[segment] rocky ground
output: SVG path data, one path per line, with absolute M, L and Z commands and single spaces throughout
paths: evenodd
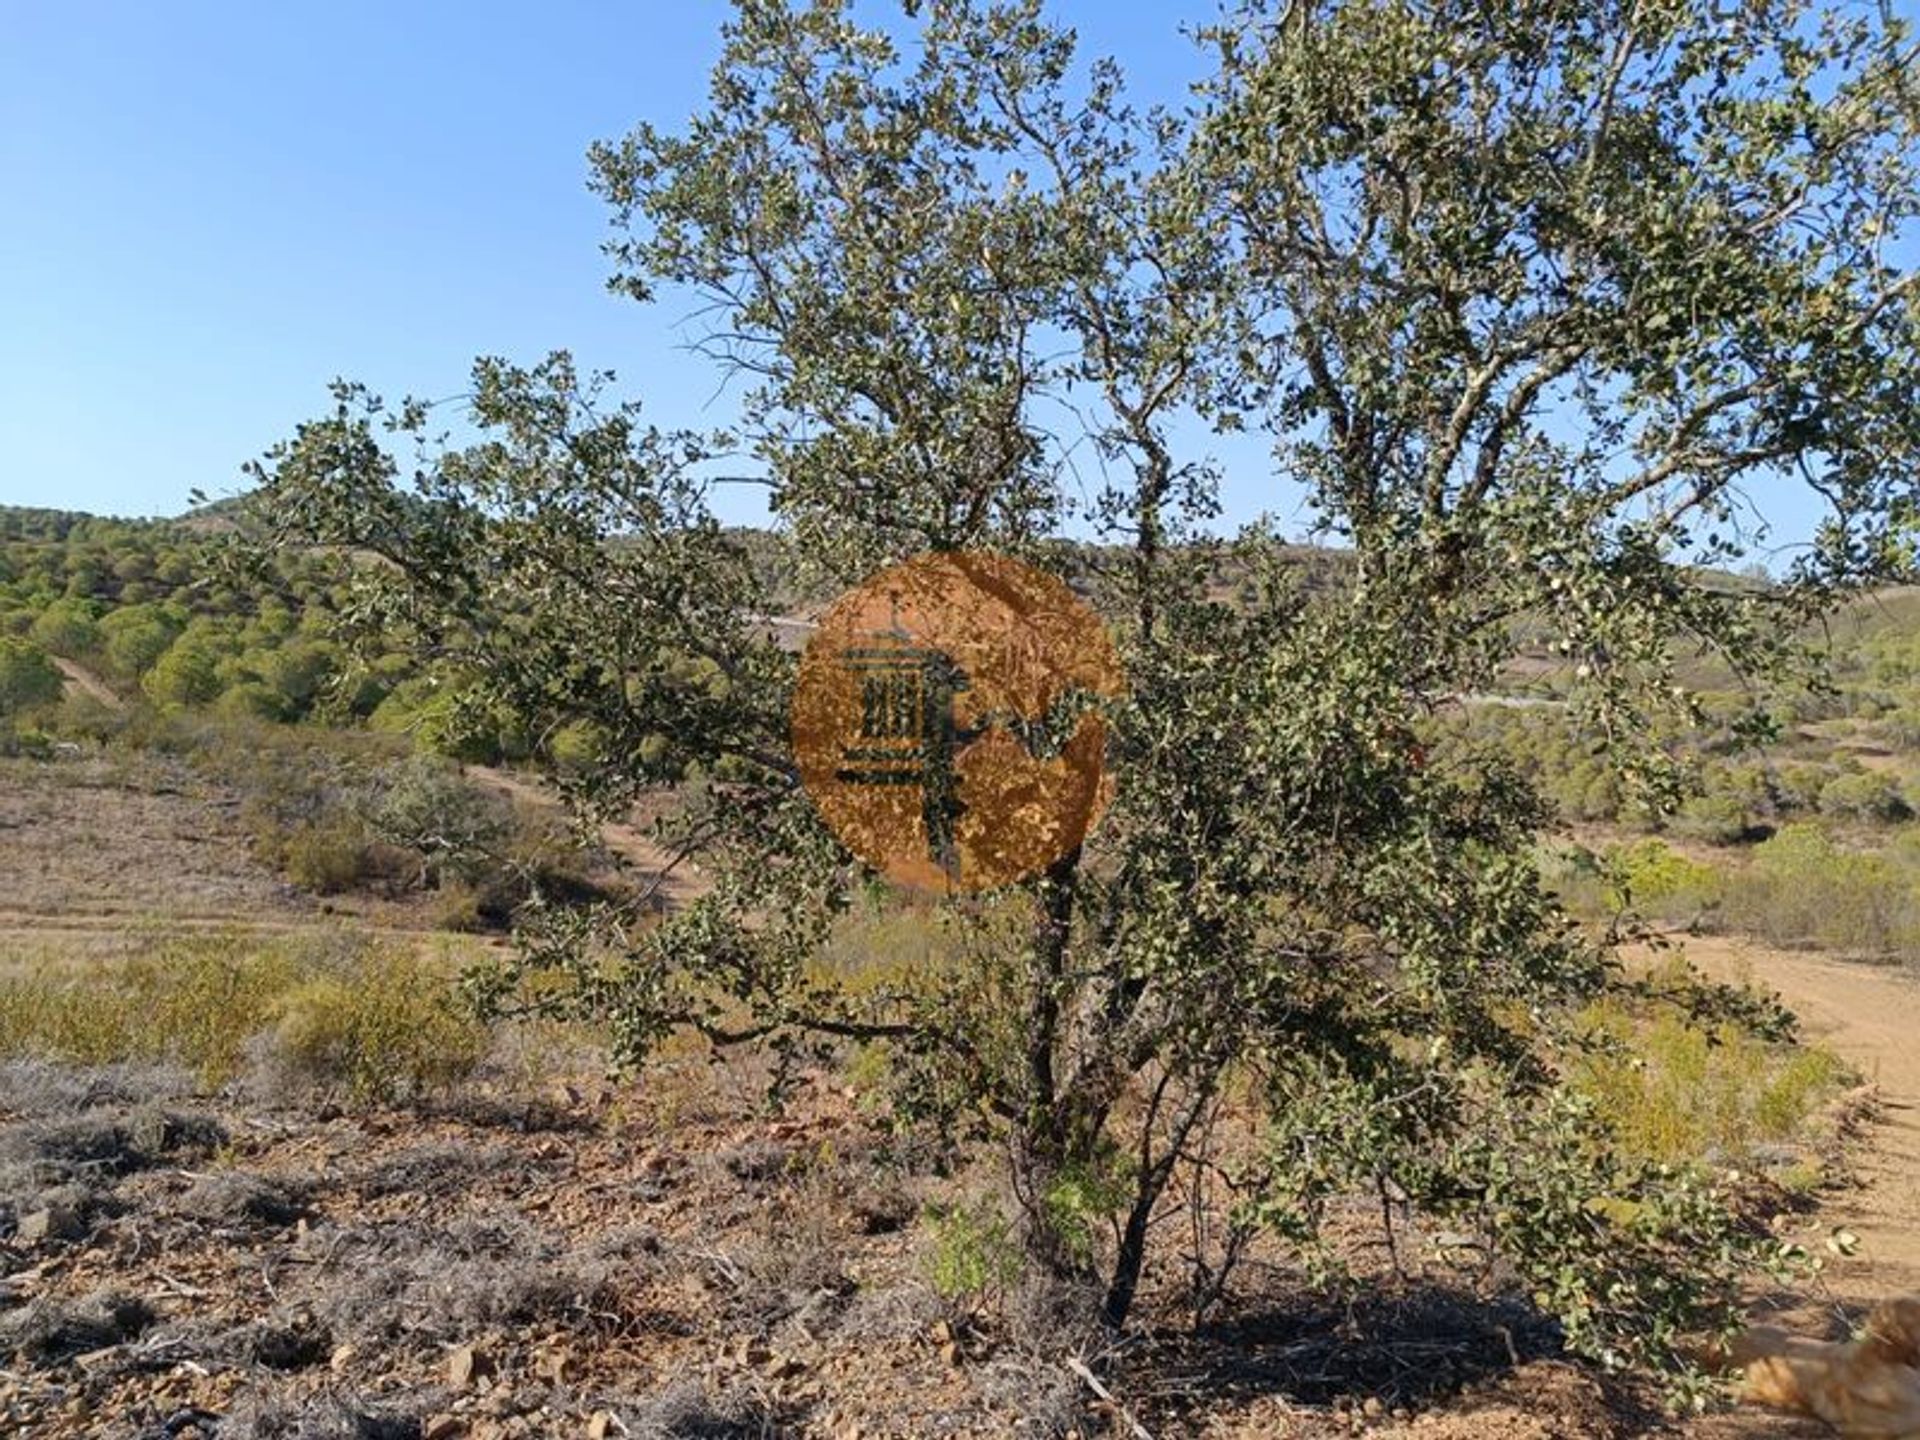
M 929 1282 L 924 1206 L 968 1178 L 929 1179 L 930 1157 L 893 1151 L 827 1076 L 813 1076 L 779 1117 L 764 1112 L 755 1079 L 693 1060 L 633 1088 L 581 1083 L 532 1099 L 481 1086 L 425 1112 L 274 1108 L 233 1093 L 211 1102 L 160 1069 L 77 1071 L 18 1061 L 0 1069 L 0 1429 L 21 1436 L 500 1440 L 510 1437 L 995 1436 L 1313 1437 L 1355 1434 L 1543 1440 L 1668 1432 L 1651 1396 L 1559 1359 L 1522 1308 L 1388 1281 L 1352 1305 L 1318 1300 L 1294 1278 L 1203 1335 L 1150 1304 L 1138 1337 L 1086 1376 L 1053 1357 L 1060 1316 L 1030 1294 L 967 1305 L 943 1299 Z M 1816 1434 L 1732 1419 L 1693 1434 Z
M 1368 1435 L 1446 1440 L 1577 1440 L 1681 1433 L 1723 1440 L 1822 1433 L 1753 1413 L 1671 1422 L 1650 1393 L 1565 1360 L 1524 1306 L 1392 1273 L 1369 1218 L 1357 1214 L 1346 1259 L 1374 1279 L 1352 1298 L 1324 1294 L 1284 1261 L 1257 1266 L 1220 1322 L 1195 1334 L 1166 1277 L 1120 1352 L 1089 1351 L 1086 1372 L 1062 1362 L 1062 1309 L 1025 1290 L 951 1301 L 932 1284 L 928 1207 L 998 1186 L 997 1170 L 969 1174 L 885 1134 L 832 1074 L 808 1075 L 778 1114 L 766 1107 L 764 1071 L 683 1053 L 620 1085 L 530 1035 L 475 1083 L 423 1109 L 340 1108 L 237 1084 L 210 1096 L 167 1069 L 0 1063 L 0 1434 L 242 1440 L 504 1440 L 508 1437 L 759 1437 L 1062 1436 L 1210 1440 Z M 0 872 L 18 881 L 0 900 L 0 965 L 75 956 L 112 961 L 149 926 L 417 928 L 412 910 L 371 901 L 365 913 L 293 892 L 247 858 L 228 796 L 158 762 L 125 773 L 75 763 L 52 782 L 0 783 Z M 1774 983 L 1885 1093 L 1884 1121 L 1862 1140 L 1858 1190 L 1828 1197 L 1813 1224 L 1851 1223 L 1867 1241 L 1864 1259 L 1835 1267 L 1831 1299 L 1842 1303 L 1913 1288 L 1914 1186 L 1904 1155 L 1917 1091 L 1908 1019 L 1920 991 L 1895 974 L 1745 950 L 1699 958 Z M 1803 1329 L 1838 1320 L 1800 1300 Z

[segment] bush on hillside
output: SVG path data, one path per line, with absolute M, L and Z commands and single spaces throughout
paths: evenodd
M 0 637 L 0 719 L 18 715 L 58 702 L 64 687 L 64 679 L 59 669 L 41 648 L 30 642 L 9 637 Z

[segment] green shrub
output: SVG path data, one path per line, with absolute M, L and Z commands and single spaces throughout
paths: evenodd
M 932 1240 L 925 1261 L 928 1281 L 937 1294 L 953 1300 L 975 1300 L 1011 1287 L 1023 1273 L 1023 1254 L 1012 1227 L 1003 1212 L 988 1199 L 972 1203 L 933 1207 L 925 1216 Z
M 1750 864 L 1728 872 L 1724 886 L 1726 924 L 1785 945 L 1817 945 L 1867 955 L 1910 954 L 1920 947 L 1920 902 L 1912 869 L 1891 853 L 1844 849 L 1816 826 L 1790 825 L 1753 850 Z
M 447 1087 L 469 1075 L 485 1051 L 486 1034 L 479 1022 L 457 1009 L 448 985 L 414 960 L 388 952 L 377 952 L 345 974 L 310 977 L 276 1002 L 270 1062 L 276 1074 L 303 1087 L 345 1091 L 361 1101 L 393 1101 Z
M 339 667 L 333 646 L 311 641 L 296 641 L 266 655 L 261 662 L 262 680 L 279 696 L 281 712 L 290 717 L 300 717 L 310 712 Z
M 213 704 L 214 713 L 229 718 L 241 718 L 273 722 L 288 718 L 285 700 L 274 688 L 260 681 L 243 681 L 226 689 Z
M 1868 773 L 1840 775 L 1824 785 L 1819 793 L 1819 809 L 1824 814 L 1848 820 L 1883 823 L 1911 818 L 1912 812 L 1896 784 L 1884 776 Z
M 235 1075 L 243 1062 L 246 1042 L 267 1023 L 271 1001 L 305 964 L 293 942 L 258 945 L 237 937 L 160 938 L 144 956 L 108 966 L 77 968 L 42 965 L 0 977 L 0 1054 L 41 1056 L 88 1064 L 134 1059 L 166 1060 L 192 1069 L 208 1084 L 218 1084 Z
M 291 883 L 316 894 L 327 895 L 349 891 L 377 873 L 372 850 L 372 839 L 361 825 L 349 819 L 338 818 L 294 827 L 286 834 L 280 846 L 279 865 Z
M 1669 824 L 1677 835 L 1723 846 L 1737 844 L 1746 838 L 1753 829 L 1753 817 L 1748 808 L 1734 794 L 1714 793 L 1690 797 L 1676 813 Z
M 607 751 L 607 738 L 601 728 L 589 722 L 576 722 L 561 728 L 552 735 L 547 743 L 552 760 L 561 769 L 571 771 L 587 768 L 601 761 Z
M 151 699 L 162 705 L 197 706 L 210 702 L 220 694 L 222 687 L 219 671 L 219 657 L 201 637 L 185 635 L 174 641 L 145 674 L 141 685 Z
M 49 606 L 35 620 L 29 632 L 30 638 L 50 653 L 70 658 L 81 658 L 92 652 L 100 641 L 100 631 L 96 618 L 96 607 L 88 600 L 66 599 Z
M 1627 846 L 1613 846 L 1582 865 L 1577 858 L 1560 860 L 1558 873 L 1549 876 L 1568 907 L 1591 918 L 1609 917 L 1623 911 L 1670 924 L 1694 924 L 1720 904 L 1724 878 L 1718 869 L 1687 857 L 1656 838 L 1649 838 Z
M 437 879 L 443 876 L 470 883 L 480 878 L 512 829 L 512 805 L 502 797 L 479 789 L 445 764 L 426 757 L 414 757 L 393 772 L 370 807 L 368 821 L 373 833 L 388 843 L 422 854 L 428 873 Z
M 22 714 L 60 700 L 65 680 L 59 669 L 41 648 L 30 642 L 9 637 L 0 637 L 0 718 Z
M 166 653 L 180 633 L 181 625 L 159 605 L 140 605 L 113 611 L 101 621 L 104 652 L 108 665 L 127 679 L 139 679 Z
M 472 1071 L 488 1038 L 480 1025 L 458 1008 L 448 963 L 390 946 L 367 946 L 349 937 L 290 937 L 264 943 L 240 936 L 160 937 L 144 955 L 107 965 L 26 964 L 0 976 L 0 1055 L 40 1057 L 84 1064 L 153 1059 L 187 1066 L 207 1085 L 221 1085 L 255 1062 L 282 1085 L 340 1091 L 368 1101 L 396 1099 L 453 1083 Z
M 1745 1163 L 1756 1145 L 1799 1138 L 1812 1112 L 1848 1079 L 1845 1067 L 1828 1051 L 1762 1041 L 1735 1024 L 1700 1025 L 1670 1011 L 1650 1018 L 1613 999 L 1591 1003 L 1579 1017 L 1589 1032 L 1612 1043 L 1575 1061 L 1571 1067 L 1576 1089 L 1594 1099 L 1626 1156 L 1655 1163 L 1690 1166 L 1703 1160 Z

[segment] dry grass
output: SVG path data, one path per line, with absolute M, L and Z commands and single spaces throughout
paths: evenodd
M 100 754 L 81 759 L 48 762 L 0 758 L 0 874 L 8 878 L 1 910 L 47 915 L 292 917 L 312 911 L 264 866 L 250 860 L 231 798 L 167 757 Z
M 1821 1047 L 1762 1041 L 1735 1024 L 1694 1021 L 1669 1011 L 1637 1009 L 1612 999 L 1591 1002 L 1576 1021 L 1601 1047 L 1573 1059 L 1569 1068 L 1575 1087 L 1594 1097 L 1622 1147 L 1635 1156 L 1665 1164 L 1707 1163 L 1742 1166 L 1765 1161 L 1785 1168 L 1805 1159 L 1793 1146 L 1806 1139 L 1810 1118 L 1855 1079 L 1841 1059 Z
M 423 955 L 391 942 L 368 942 L 337 932 L 331 936 L 168 935 L 158 937 L 136 957 L 108 963 L 62 963 L 42 958 L 0 978 L 0 1056 L 96 1065 L 165 1061 L 191 1071 L 206 1086 L 222 1085 L 249 1068 L 275 1088 L 339 1090 L 363 1099 L 392 1099 L 442 1088 L 472 1071 L 485 1049 L 486 1031 L 458 1009 L 449 986 L 459 952 L 446 948 Z

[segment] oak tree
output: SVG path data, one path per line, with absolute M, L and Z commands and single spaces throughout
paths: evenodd
M 1035 1269 L 1099 1287 L 1089 1309 L 1122 1326 L 1149 1273 L 1213 1304 L 1232 1260 L 1258 1232 L 1309 1244 L 1330 1204 L 1360 1189 L 1480 1234 L 1590 1354 L 1676 1364 L 1682 1334 L 1728 1323 L 1740 1269 L 1767 1247 L 1738 1224 L 1710 1175 L 1638 1163 L 1561 1077 L 1580 1001 L 1634 982 L 1544 892 L 1532 852 L 1544 808 L 1522 779 L 1485 754 L 1423 744 L 1438 715 L 1492 686 L 1527 632 L 1563 658 L 1576 703 L 1628 778 L 1670 803 L 1686 777 L 1648 738 L 1661 713 L 1690 703 L 1675 663 L 1706 648 L 1756 682 L 1792 663 L 1802 622 L 1902 555 L 1916 442 L 1914 106 L 1905 33 L 1873 11 L 1775 2 L 1364 0 L 1249 4 L 1200 34 L 1210 74 L 1190 107 L 1138 110 L 1111 62 L 1085 64 L 1032 0 L 925 0 L 878 29 L 834 1 L 736 0 L 706 108 L 678 132 L 645 126 L 592 152 L 596 186 L 613 207 L 615 287 L 692 317 L 696 348 L 744 387 L 733 435 L 660 430 L 559 354 L 532 368 L 482 361 L 468 406 L 477 439 L 438 439 L 432 409 L 353 387 L 259 466 L 261 510 L 283 538 L 365 551 L 348 617 L 459 668 L 474 713 L 515 713 L 584 814 L 617 814 L 647 787 L 675 783 L 686 803 L 662 834 L 713 883 L 656 924 L 616 904 L 534 906 L 517 959 L 475 980 L 482 999 L 607 1018 L 630 1059 L 687 1025 L 723 1044 L 864 1041 L 890 1053 L 893 1097 L 910 1120 L 1004 1140 Z M 795 663 L 768 635 L 769 579 L 707 505 L 715 456 L 746 453 L 808 583 L 849 582 L 919 550 L 988 547 L 1087 574 L 1121 645 L 1131 690 L 1108 714 L 1118 798 L 1087 844 L 1022 886 L 941 903 L 962 960 L 931 973 L 849 979 L 817 959 L 868 881 L 796 785 L 785 722 Z M 1275 497 L 1304 494 L 1339 550 L 1333 582 L 1258 531 L 1221 543 L 1207 427 L 1271 432 Z M 1774 584 L 1731 584 L 1710 569 L 1755 553 L 1751 515 L 1794 486 L 1827 506 L 1814 542 Z M 1174 1182 L 1222 1196 L 1220 1223 L 1155 1272 L 1152 1241 Z M 1209 1141 L 1224 1122 L 1244 1129 L 1230 1160 Z M 1729 1002 L 1684 986 L 1667 1003 Z

